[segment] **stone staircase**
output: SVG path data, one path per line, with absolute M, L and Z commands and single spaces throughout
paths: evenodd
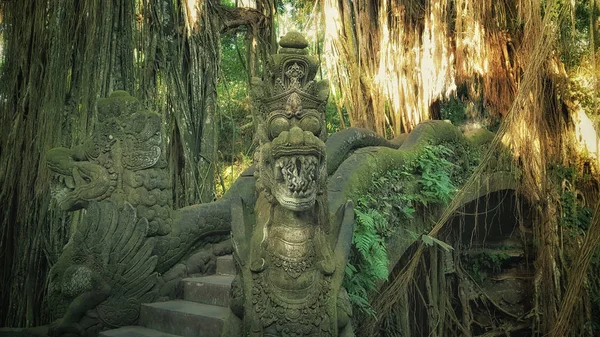
M 235 269 L 232 255 L 217 257 L 216 274 L 208 276 L 186 278 L 182 280 L 183 286 L 183 299 L 171 300 L 172 301 L 142 304 L 140 313 L 139 326 L 129 326 L 101 332 L 100 337 L 219 337 L 229 310 L 229 298 L 231 283 L 235 274 Z

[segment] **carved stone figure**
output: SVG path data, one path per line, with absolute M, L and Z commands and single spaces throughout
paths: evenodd
M 259 147 L 255 154 L 257 198 L 253 216 L 249 205 L 239 202 L 232 204 L 232 228 L 234 252 L 238 275 L 232 286 L 232 311 L 231 324 L 225 334 L 233 336 L 353 336 L 350 320 L 351 308 L 347 295 L 341 286 L 353 229 L 353 213 L 351 201 L 345 204 L 330 224 L 326 192 L 327 182 L 325 111 L 328 95 L 328 83 L 314 81 L 318 66 L 315 58 L 307 55 L 307 40 L 298 33 L 289 33 L 281 39 L 279 53 L 273 56 L 265 80 L 253 79 L 253 90 Z
M 462 135 L 451 125 L 441 121 L 423 122 L 404 139 L 401 148 L 365 129 L 346 129 L 326 140 L 324 114 L 328 94 L 326 83 L 313 81 L 317 69 L 315 60 L 306 53 L 306 41 L 296 33 L 282 39 L 280 53 L 274 56 L 264 81 L 254 79 L 255 118 L 260 146 L 256 154 L 255 167 L 246 171 L 220 201 L 173 210 L 170 176 L 162 146 L 160 115 L 142 109 L 136 99 L 121 91 L 100 100 L 97 127 L 90 138 L 74 148 L 56 148 L 50 151 L 49 166 L 63 185 L 52 191 L 64 210 L 87 209 L 55 265 L 50 270 L 48 302 L 55 320 L 50 327 L 38 327 L 41 335 L 96 337 L 99 330 L 136 323 L 141 303 L 174 297 L 181 279 L 189 274 L 211 272 L 209 266 L 215 255 L 228 254 L 234 245 L 238 275 L 232 287 L 232 316 L 224 334 L 230 336 L 353 336 L 350 324 L 351 306 L 341 284 L 353 229 L 353 210 L 347 200 L 362 194 L 381 173 L 412 161 L 425 145 L 460 141 Z M 392 266 L 406 248 L 389 246 Z M 226 240 L 232 231 L 233 240 Z
M 177 210 L 172 209 L 172 189 L 162 141 L 160 118 L 158 114 L 143 110 L 137 100 L 124 91 L 116 91 L 108 98 L 98 100 L 98 125 L 90 137 L 73 148 L 54 148 L 49 152 L 48 165 L 57 178 L 52 193 L 64 210 L 88 209 L 82 220 L 84 224 L 74 228 L 70 241 L 50 271 L 48 303 L 55 321 L 50 328 L 50 335 L 67 335 L 71 332 L 86 336 L 96 336 L 99 330 L 134 323 L 139 313 L 138 301 L 135 296 L 130 301 L 115 293 L 116 289 L 136 294 L 136 283 L 117 284 L 111 271 L 122 267 L 113 265 L 121 262 L 103 257 L 98 242 L 102 242 L 102 247 L 122 248 L 112 241 L 129 231 L 136 232 L 139 243 L 133 249 L 145 257 L 147 246 L 156 258 L 150 265 L 159 277 L 150 279 L 159 290 L 146 293 L 144 300 L 149 302 L 162 298 L 174 298 L 181 279 L 191 274 L 210 273 L 210 265 L 214 266 L 215 255 L 227 254 L 231 249 L 227 240 L 232 228 L 232 203 L 239 204 L 239 199 L 252 210 L 256 202 L 254 168 L 247 170 L 221 199 L 212 203 L 188 206 Z M 296 157 L 305 161 L 304 171 L 297 178 L 291 168 L 290 159 L 280 158 L 280 164 L 288 167 L 284 177 L 309 199 L 314 198 L 316 205 L 325 203 L 323 170 L 324 160 L 323 143 L 325 135 L 322 113 L 327 96 L 326 85 L 316 84 L 313 91 L 299 90 L 292 100 L 284 94 L 281 102 L 310 99 L 315 109 L 304 108 L 288 121 L 295 124 L 301 119 L 300 128 L 311 127 L 320 137 L 303 137 L 318 155 Z M 327 164 L 327 173 L 331 174 L 354 149 L 371 145 L 394 146 L 367 130 L 348 129 L 331 138 L 327 149 L 328 157 L 334 159 Z M 109 226 L 117 231 L 108 236 L 89 235 L 104 230 L 96 227 L 111 223 L 108 218 L 94 219 L 94 207 L 117 214 L 134 210 L 137 221 L 117 222 Z M 63 284 L 76 284 L 80 278 L 81 264 L 84 260 L 100 267 L 95 273 L 83 273 L 92 277 L 94 287 L 67 287 Z M 322 236 L 334 243 L 338 228 L 331 228 Z M 286 196 L 286 190 L 276 192 L 281 200 L 294 202 L 294 192 Z M 308 164 L 319 170 L 315 182 L 308 174 Z M 148 227 L 137 228 L 139 221 L 147 221 Z M 266 122 L 262 116 L 260 129 L 266 135 L 264 126 Z M 117 321 L 102 319 L 109 316 L 123 318 Z M 97 306 L 102 308 L 103 316 L 95 314 Z M 261 179 L 267 183 L 269 192 L 272 188 L 268 179 Z M 148 246 L 141 244 L 149 240 L 153 242 Z M 322 132 L 315 131 L 317 123 Z M 327 210 L 323 206 L 321 213 L 326 214 Z M 328 252 L 327 247 L 317 251 Z M 127 315 L 120 313 L 126 307 Z M 265 144 L 271 139 L 263 137 Z M 264 177 L 269 174 L 265 166 Z M 255 222 L 252 216 L 247 223 Z M 110 298 L 121 298 L 117 302 Z M 286 121 L 279 119 L 275 124 Z M 312 117 L 304 120 L 301 116 Z
M 91 137 L 73 148 L 54 148 L 49 151 L 48 164 L 52 171 L 59 174 L 64 183 L 56 188 L 53 192 L 63 210 L 74 210 L 84 207 L 92 200 L 100 201 L 106 199 L 113 200 L 119 207 L 126 201 L 134 207 L 138 216 L 146 218 L 149 223 L 148 236 L 165 235 L 171 231 L 172 191 L 162 144 L 161 129 L 162 121 L 159 114 L 141 109 L 139 102 L 124 91 L 114 91 L 109 98 L 100 99 L 97 104 L 98 108 L 98 121 Z
M 51 304 L 50 309 L 60 318 L 53 322 L 49 329 L 49 336 L 61 336 L 65 334 L 86 335 L 94 335 L 104 327 L 114 327 L 132 324 L 138 319 L 140 303 L 151 301 L 156 297 L 158 276 L 155 270 L 158 256 L 152 256 L 153 240 L 147 240 L 148 222 L 145 218 L 138 219 L 133 208 L 128 202 L 119 210 L 115 203 L 109 200 L 98 202 L 92 201 L 82 222 L 63 250 L 61 259 L 51 268 L 48 291 L 48 300 Z
M 92 136 L 74 148 L 54 148 L 49 151 L 48 165 L 60 182 L 53 185 L 53 194 L 63 210 L 87 209 L 81 224 L 77 226 L 57 262 L 50 270 L 48 302 L 52 316 L 56 319 L 47 332 L 51 335 L 58 336 L 71 332 L 86 336 L 96 336 L 98 330 L 132 324 L 137 321 L 141 300 L 151 302 L 161 297 L 169 297 L 181 279 L 189 274 L 204 272 L 190 267 L 182 271 L 178 264 L 210 242 L 225 241 L 230 232 L 230 210 L 228 197 L 214 203 L 185 207 L 176 211 L 172 209 L 172 192 L 169 171 L 162 146 L 161 117 L 156 113 L 142 109 L 138 101 L 123 91 L 117 91 L 107 98 L 98 101 L 98 121 Z M 232 190 L 252 203 L 253 193 L 246 193 L 244 186 L 253 186 L 254 179 L 250 182 L 242 177 Z M 208 252 L 198 252 L 207 261 L 213 253 L 213 248 Z M 120 260 L 118 254 L 122 250 L 128 260 Z M 144 276 L 143 283 L 137 276 Z

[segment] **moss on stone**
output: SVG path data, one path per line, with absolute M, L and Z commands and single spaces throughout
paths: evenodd
M 285 35 L 281 37 L 279 44 L 282 48 L 288 48 L 303 49 L 308 47 L 308 42 L 306 38 L 300 33 L 295 31 L 290 31 Z
M 477 151 L 486 144 L 491 142 L 494 135 L 485 129 L 465 137 L 450 123 L 442 121 L 429 121 L 420 124 L 406 138 L 399 149 L 383 147 L 367 147 L 357 150 L 343 162 L 329 179 L 328 194 L 330 209 L 335 210 L 347 200 L 357 200 L 371 190 L 374 182 L 391 170 L 398 169 L 415 162 L 423 152 L 426 146 L 445 144 L 452 144 L 463 147 L 463 151 Z M 412 243 L 418 238 L 409 236 L 406 229 L 418 234 L 429 229 L 444 208 L 435 205 L 428 207 L 429 215 L 416 216 L 408 223 L 399 230 L 395 231 L 388 240 L 389 267 L 390 271 Z M 463 205 L 486 194 L 500 190 L 517 188 L 513 175 L 509 171 L 511 167 L 499 167 L 500 172 L 491 173 L 481 177 L 481 183 L 471 187 L 463 193 L 459 204 Z

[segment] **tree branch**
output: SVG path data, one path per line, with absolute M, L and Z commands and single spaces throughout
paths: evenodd
M 221 33 L 226 33 L 244 26 L 251 26 L 265 22 L 266 18 L 264 14 L 257 10 L 252 8 L 234 8 L 223 6 L 217 6 L 217 12 L 221 20 Z

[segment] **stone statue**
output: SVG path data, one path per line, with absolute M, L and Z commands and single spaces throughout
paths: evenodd
M 353 336 L 350 320 L 351 308 L 347 294 L 341 286 L 353 231 L 353 210 L 351 201 L 343 205 L 331 224 L 326 192 L 327 181 L 325 108 L 328 96 L 328 83 L 314 81 L 318 66 L 315 58 L 307 55 L 307 41 L 301 34 L 292 32 L 281 38 L 279 54 L 273 55 L 264 80 L 253 79 L 253 96 L 259 146 L 255 154 L 257 200 L 252 214 L 251 206 L 238 201 L 232 204 L 232 230 L 234 253 L 238 274 L 232 285 L 231 322 L 225 336 Z
M 254 169 L 250 168 L 241 176 L 221 199 L 212 203 L 188 206 L 177 210 L 172 209 L 172 191 L 169 171 L 165 155 L 160 115 L 143 109 L 137 100 L 124 91 L 115 91 L 107 98 L 98 100 L 98 121 L 91 136 L 73 148 L 52 148 L 49 153 L 48 164 L 55 177 L 52 192 L 62 210 L 88 209 L 80 224 L 76 227 L 57 262 L 50 270 L 48 302 L 54 321 L 47 332 L 39 326 L 39 334 L 96 336 L 103 329 L 133 324 L 137 321 L 140 300 L 150 302 L 163 298 L 175 298 L 181 279 L 191 274 L 210 273 L 210 262 L 214 264 L 215 256 L 231 252 L 229 241 L 232 219 L 241 201 L 252 211 L 256 202 Z M 273 126 L 285 127 L 285 123 L 291 123 L 297 128 L 288 127 L 287 133 L 297 147 L 305 143 L 305 154 L 292 156 L 305 163 L 294 173 L 292 157 L 280 155 L 290 148 L 278 145 L 278 164 L 286 170 L 262 167 L 259 187 L 263 201 L 257 209 L 264 209 L 265 197 L 274 202 L 276 197 L 291 208 L 308 209 L 308 214 L 319 217 L 305 235 L 318 230 L 319 243 L 312 247 L 314 252 L 319 252 L 322 268 L 335 268 L 335 272 L 325 278 L 338 290 L 344 263 L 333 264 L 329 256 L 338 256 L 333 249 L 341 220 L 334 223 L 339 226 L 324 226 L 328 221 L 324 185 L 327 174 L 332 174 L 354 149 L 373 145 L 395 147 L 369 130 L 347 129 L 329 139 L 327 150 L 329 162 L 325 163 L 323 110 L 328 95 L 326 85 L 303 83 L 293 97 L 282 90 L 280 100 L 264 100 L 273 107 L 280 105 L 280 113 L 273 115 Z M 137 245 L 126 247 L 140 254 L 142 260 L 131 260 L 127 263 L 142 262 L 148 275 L 156 275 L 147 279 L 156 287 L 149 291 L 135 292 L 138 283 L 122 279 L 123 262 L 106 256 L 104 248 L 121 249 L 119 237 L 135 232 Z M 261 143 L 265 145 L 264 158 L 269 159 L 268 144 L 277 131 L 272 128 L 268 136 L 264 114 L 258 117 Z M 289 182 L 295 191 L 287 192 L 267 176 Z M 112 219 L 96 216 L 103 213 L 123 216 Z M 86 276 L 84 285 L 68 286 L 80 282 L 82 273 Z M 294 114 L 288 117 L 285 106 L 288 102 Z M 310 62 L 311 76 L 317 71 L 314 61 Z M 352 213 L 348 206 L 347 217 L 351 227 Z M 293 205 L 299 198 L 295 196 L 303 195 L 301 204 Z M 338 242 L 347 244 L 349 249 L 350 237 Z M 287 48 L 296 52 L 304 52 L 297 48 Z M 105 232 L 104 226 L 111 227 L 110 232 Z M 251 217 L 247 224 L 253 223 L 255 219 Z M 310 130 L 309 134 L 297 130 Z M 134 215 L 137 221 L 129 221 Z
M 60 176 L 64 183 L 57 186 L 53 192 L 62 210 L 74 210 L 85 207 L 92 200 L 98 201 L 106 199 L 112 200 L 119 206 L 128 201 L 136 210 L 137 216 L 146 218 L 149 223 L 148 235 L 166 235 L 171 229 L 172 191 L 162 144 L 161 130 L 162 120 L 160 114 L 141 109 L 139 101 L 124 91 L 114 91 L 109 98 L 100 99 L 97 104 L 98 108 L 98 120 L 92 136 L 79 145 L 72 148 L 54 148 L 49 151 L 48 164 L 51 170 Z
M 175 297 L 181 278 L 198 273 L 211 273 L 210 268 L 197 267 L 217 255 L 229 254 L 233 248 L 238 273 L 232 286 L 231 317 L 224 336 L 354 336 L 350 320 L 352 309 L 342 283 L 353 230 L 353 204 L 347 201 L 368 190 L 372 181 L 387 170 L 399 167 L 414 159 L 424 145 L 459 141 L 460 135 L 452 125 L 439 121 L 423 122 L 399 144 L 393 144 L 365 129 L 347 129 L 326 139 L 324 115 L 328 94 L 327 83 L 314 81 L 318 62 L 306 53 L 307 41 L 297 33 L 290 33 L 281 40 L 279 53 L 274 55 L 263 80 L 253 79 L 254 110 L 259 147 L 255 155 L 255 168 L 248 169 L 219 201 L 172 210 L 171 176 L 165 155 L 160 115 L 143 109 L 136 99 L 121 90 L 98 102 L 98 123 L 90 138 L 72 148 L 55 148 L 50 151 L 48 164 L 61 184 L 54 184 L 53 194 L 64 210 L 87 209 L 81 220 L 73 229 L 69 242 L 50 272 L 47 303 L 55 320 L 50 327 L 39 327 L 43 335 L 93 337 L 103 330 L 137 323 L 141 303 Z M 390 261 L 397 261 L 404 249 L 396 249 L 398 255 Z
M 158 275 L 155 271 L 158 256 L 152 255 L 153 239 L 147 239 L 148 221 L 144 218 L 138 219 L 132 206 L 127 203 L 119 210 L 115 203 L 109 200 L 90 202 L 86 215 L 64 249 L 60 259 L 51 269 L 48 291 L 48 300 L 52 313 L 59 318 L 50 325 L 48 335 L 53 336 L 73 335 L 84 336 L 95 335 L 104 328 L 121 326 L 134 323 L 138 318 L 140 304 L 156 299 Z
M 194 273 L 210 272 L 210 270 L 181 269 L 181 263 L 195 253 L 201 257 L 196 266 L 210 259 L 212 252 L 199 252 L 211 243 L 225 241 L 231 232 L 229 196 L 215 203 L 189 206 L 173 211 L 171 181 L 162 141 L 162 120 L 159 114 L 142 109 L 137 99 L 122 91 L 115 91 L 111 96 L 98 101 L 98 121 L 92 136 L 73 148 L 54 148 L 49 151 L 48 165 L 56 177 L 52 192 L 62 210 L 87 209 L 81 224 L 77 225 L 57 261 L 50 271 L 48 301 L 51 315 L 55 320 L 49 328 L 48 335 L 59 336 L 74 332 L 79 335 L 95 336 L 101 329 L 136 324 L 141 304 L 170 296 L 176 289 L 180 279 Z M 231 192 L 253 204 L 254 179 L 241 178 Z M 221 254 L 230 253 L 230 248 L 222 250 Z

